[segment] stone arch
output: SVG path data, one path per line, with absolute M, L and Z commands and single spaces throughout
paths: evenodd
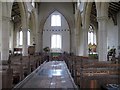
M 48 14 L 41 20 L 40 24 L 41 30 L 43 30 L 44 25 L 47 19 L 53 12 L 57 11 L 61 14 L 63 15 L 67 22 L 69 26 L 70 31 L 71 31 L 72 25 L 73 24 L 69 22 L 73 21 L 69 19 L 71 18 L 67 17 L 67 15 L 65 15 L 62 11 L 58 10 L 52 10 L 48 13 L 50 14 Z M 42 31 L 41 31 L 41 32 L 42 32 Z
M 25 2 L 22 2 L 23 1 L 21 0 L 21 2 L 18 2 L 17 1 L 20 11 L 21 17 L 23 22 L 26 22 L 26 26 L 27 24 L 27 16 L 28 18 L 27 13 L 27 6 Z M 10 11 L 9 17 L 11 17 L 12 11 L 12 7 L 14 2 L 15 1 L 11 2 Z M 7 3 L 9 3 L 8 1 Z
M 27 2 L 22 2 L 23 1 L 21 0 L 21 2 L 16 2 L 18 3 L 19 10 L 20 8 L 21 22 L 23 34 L 23 39 L 24 37 L 23 42 L 22 48 L 23 52 L 23 56 L 27 56 L 28 54 L 28 50 L 27 41 L 27 37 L 28 23 L 28 19 L 29 21 L 28 16 L 28 9 L 26 3 Z M 13 1 L 13 3 L 14 3 L 14 2 Z M 11 9 L 11 11 L 12 11 L 12 10 Z
M 32 26 L 31 29 L 32 27 L 32 32 L 31 30 L 32 34 L 31 32 L 32 36 L 31 38 L 32 40 L 31 42 L 32 44 L 35 43 L 35 37 L 37 26 L 37 20 L 36 16 L 37 18 L 35 9 L 32 9 L 31 13 L 30 14 Z
M 64 16 L 65 15 L 61 14 L 58 10 L 56 11 L 56 10 L 51 13 L 49 15 L 46 19 L 45 24 L 44 22 L 44 26 L 43 29 L 45 30 L 42 32 L 43 34 L 42 38 L 43 36 L 42 40 L 43 40 L 43 49 L 46 45 L 47 46 L 51 47 L 51 51 L 53 52 L 57 51 L 58 52 L 62 52 L 67 51 L 65 52 L 70 52 L 70 44 L 69 45 L 67 44 L 70 43 L 70 34 L 70 30 L 68 31 L 65 29 L 70 29 L 70 26 L 69 26 L 68 22 Z M 61 45 L 61 48 L 59 49 L 55 48 L 57 49 L 53 49 L 52 46 L 52 40 L 51 42 L 52 38 L 52 35 L 56 33 L 60 35 L 62 39 L 61 38 L 62 41 L 60 45 Z M 55 14 L 57 14 L 61 16 L 61 21 L 62 19 L 61 23 L 61 27 L 52 27 L 50 22 L 51 20 L 51 16 Z M 44 33 L 44 31 L 48 30 L 46 31 L 50 30 L 51 31 L 48 36 L 46 33 L 45 31 Z M 45 41 L 46 39 L 46 38 L 50 39 L 49 40 L 47 44 L 45 43 L 44 42 L 47 42 Z M 68 43 L 66 43 L 65 45 L 65 39 L 69 40 L 68 41 Z M 66 32 L 65 33 L 61 32 L 65 30 Z M 55 30 L 56 29 L 56 32 L 52 31 Z M 66 44 L 68 47 L 66 49 Z M 48 37 L 45 36 L 47 35 Z
M 6 46 L 2 44 L 1 47 L 1 59 L 4 60 L 8 60 L 9 54 L 9 27 L 10 23 L 9 23 L 11 19 L 12 8 L 13 4 L 14 0 L 13 1 L 13 2 L 3 2 L 2 5 L 2 13 L 3 21 L 5 21 L 1 24 L 4 24 L 2 27 L 5 33 L 5 36 L 3 33 L 2 36 L 3 37 L 2 42 L 4 39 L 5 42 L 3 43 L 7 45 Z M 25 22 L 25 25 L 23 23 L 24 27 L 26 24 L 27 26 L 27 19 L 26 21 L 27 15 L 26 17 L 27 10 L 26 6 L 24 2 L 19 2 L 19 6 L 21 10 L 20 10 L 22 14 L 22 17 L 24 21 L 22 22 Z M 6 25 L 8 26 L 5 26 Z
M 82 26 L 82 20 L 80 10 L 77 10 L 76 19 L 76 25 L 77 23 L 80 29 Z
M 74 20 L 71 19 L 70 15 L 67 15 L 64 11 L 56 9 L 51 9 L 53 10 L 48 11 L 46 15 L 45 13 L 45 15 L 40 22 L 39 27 L 39 31 L 37 32 L 40 36 L 38 37 L 41 38 L 41 42 L 42 44 L 42 34 L 44 33 L 42 33 L 45 21 L 46 21 L 49 16 L 50 15 L 55 11 L 57 11 L 61 13 L 64 17 L 68 23 L 70 29 L 70 48 L 71 46 L 70 50 L 71 48 L 70 52 L 72 49 L 71 50 L 72 46 L 72 40 L 71 42 L 72 39 L 71 38 L 74 38 L 72 37 L 71 36 L 73 34 L 74 30 L 73 31 L 74 27 Z M 40 44 L 40 42 L 38 40 L 39 44 Z M 41 51 L 42 51 L 42 50 L 38 50 Z M 40 48 L 42 49 L 42 47 Z M 43 45 L 41 45 L 41 46 L 42 46 Z
M 75 28 L 76 26 L 75 32 L 76 40 L 75 38 L 76 42 L 76 48 L 75 52 L 77 52 L 75 54 L 79 56 L 81 55 L 81 51 L 80 53 L 81 49 L 81 43 L 82 45 L 81 41 L 81 37 L 82 27 L 82 23 L 80 10 L 77 10 L 76 13 L 75 26 L 76 24 Z
M 90 23 L 89 27 L 91 25 L 96 32 L 97 30 L 97 28 L 94 24 Z
M 86 2 L 84 6 L 83 15 L 82 29 L 82 30 L 81 34 L 82 32 L 81 38 L 81 42 L 83 42 L 81 45 L 81 51 L 83 51 L 83 53 L 81 53 L 81 55 L 86 56 L 88 56 L 88 31 L 90 23 L 90 17 L 92 5 L 93 2 Z
M 82 26 L 86 29 L 88 29 L 90 22 L 90 17 L 92 5 L 93 2 L 88 2 L 86 6 L 86 8 L 84 12 L 85 17 L 83 18 L 85 18 L 84 21 L 83 25 L 85 26 Z

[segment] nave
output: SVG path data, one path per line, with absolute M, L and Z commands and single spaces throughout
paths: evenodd
M 19 84 L 23 82 L 28 77 L 38 68 L 52 61 L 61 61 L 65 62 L 70 73 L 70 74 L 74 81 L 76 86 L 81 89 L 83 88 L 87 88 L 91 89 L 96 88 L 105 89 L 110 87 L 118 89 L 120 85 L 120 0 L 116 1 L 117 2 L 112 1 L 108 2 L 97 2 L 97 0 L 93 0 L 93 2 L 80 2 L 83 0 L 70 0 L 70 2 L 61 2 L 61 0 L 57 0 L 53 3 L 52 0 L 48 0 L 51 2 L 45 2 L 46 0 L 34 0 L 30 0 L 30 2 L 26 2 L 23 0 L 16 2 L 16 0 L 12 0 L 9 2 L 3 0 L 3 2 L 0 2 L 0 18 L 0 28 L 1 26 L 0 33 L 0 68 L 0 88 L 7 89 L 5 88 L 11 89 L 15 88 Z M 24 83 L 23 86 L 28 84 L 32 87 L 29 83 Z M 34 84 L 34 82 L 31 83 Z
M 77 88 L 72 78 L 64 61 L 49 61 L 51 62 L 47 62 L 42 65 L 39 67 L 33 72 L 24 80 L 19 84 L 14 87 L 17 88 L 36 88 L 40 89 L 47 88 L 63 88 L 67 89 L 72 88 L 74 89 Z
M 43 88 L 54 88 L 73 89 L 102 89 L 100 90 L 111 88 L 116 88 L 116 89 L 120 88 L 119 81 L 120 83 L 120 65 L 118 62 L 114 63 L 110 61 L 101 61 L 101 62 L 96 59 L 91 58 L 87 57 L 77 56 L 66 53 L 64 53 L 54 57 L 53 56 L 49 56 L 49 60 L 47 56 L 48 55 L 31 55 L 27 57 L 24 57 L 19 55 L 15 56 L 11 56 L 11 58 L 8 63 L 4 64 L 2 68 L 3 72 L 2 71 L 3 78 L 2 76 L 3 90 L 7 88 L 11 89 L 25 88 L 34 88 L 38 89 Z

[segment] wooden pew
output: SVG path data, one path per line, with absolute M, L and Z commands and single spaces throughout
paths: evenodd
M 95 89 L 96 85 L 95 85 L 90 86 L 91 82 L 93 84 L 94 82 L 94 85 L 96 81 L 97 84 L 97 82 L 99 83 L 98 87 L 102 84 L 98 81 L 96 80 L 100 78 L 104 79 L 101 77 L 107 76 L 111 76 L 110 77 L 116 75 L 116 76 L 120 75 L 120 72 L 118 72 L 118 69 L 120 66 L 116 64 L 112 64 L 109 62 L 98 62 L 98 60 L 96 59 L 88 58 L 90 57 L 76 56 L 64 55 L 64 59 L 66 62 L 68 66 L 71 73 L 73 73 L 74 81 L 75 79 L 76 84 L 78 84 L 78 86 L 82 86 L 83 84 L 83 88 L 85 86 L 82 81 L 86 80 L 87 82 L 87 77 L 92 79 L 88 81 L 89 83 L 89 87 L 87 86 L 88 88 L 92 87 L 92 88 L 94 87 Z M 106 78 L 101 82 L 108 83 L 109 81 L 109 77 L 108 78 Z M 112 77 L 112 81 L 114 81 L 114 83 L 118 81 L 116 77 L 114 77 L 116 78 Z
M 11 64 L 6 61 L 4 61 L 3 60 L 2 65 L 0 68 L 1 68 L 0 71 L 1 69 L 0 73 L 2 76 L 2 89 L 5 88 L 3 89 L 7 88 L 10 88 L 11 90 L 12 86 L 12 80 L 13 70 L 10 65 Z
M 118 82 L 120 79 L 117 78 L 120 76 L 120 71 L 117 69 L 120 69 L 120 64 L 114 64 L 106 63 L 108 64 L 104 63 L 98 62 L 97 63 L 90 65 L 89 64 L 86 68 L 86 64 L 84 68 L 83 66 L 82 72 L 82 76 L 81 74 L 82 80 L 81 86 L 85 87 L 89 87 L 84 85 L 86 84 L 83 85 L 83 82 L 84 80 L 89 81 L 89 79 L 93 80 L 97 80 L 99 89 L 103 84 L 111 83 L 115 83 L 118 84 Z M 112 76 L 112 80 L 111 78 Z
M 79 88 L 100 88 L 104 85 L 109 84 L 119 84 L 119 79 L 118 81 L 119 76 L 117 75 L 101 75 L 103 76 L 100 75 L 98 76 L 86 76 L 82 78 L 82 80 L 81 87 Z M 94 82 L 91 81 L 96 81 Z M 93 87 L 93 86 L 94 86 L 95 87 Z
M 16 55 L 11 55 L 8 61 L 4 63 L 3 63 L 2 67 L 3 65 L 3 71 L 2 69 L 0 73 L 2 74 L 3 78 L 2 77 L 3 81 L 2 79 L 3 83 L 3 88 L 11 88 L 22 80 L 34 70 L 38 67 L 44 62 L 43 57 L 42 55 L 36 54 L 37 55 L 23 56 L 19 55 L 15 56 Z M 9 61 L 9 65 L 8 63 Z

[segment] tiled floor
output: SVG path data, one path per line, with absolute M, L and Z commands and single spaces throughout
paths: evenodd
M 34 73 L 33 77 L 28 80 L 22 87 L 23 88 L 59 88 L 70 89 L 74 90 L 76 88 L 76 84 L 75 86 L 74 82 L 71 77 L 67 67 L 64 61 L 51 61 L 46 63 L 35 73 Z

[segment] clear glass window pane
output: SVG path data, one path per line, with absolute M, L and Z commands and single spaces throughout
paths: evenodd
M 61 35 L 59 35 L 55 34 L 57 35 L 52 35 L 51 40 L 51 48 L 55 48 L 53 49 L 57 48 L 55 49 L 61 49 L 62 42 L 61 37 Z
M 51 26 L 61 26 L 61 16 L 59 15 L 52 15 L 51 18 Z
M 92 33 L 88 32 L 88 44 L 91 43 L 91 35 L 90 34 Z
M 56 24 L 56 26 L 61 26 L 61 19 L 60 15 L 56 15 L 56 21 L 57 19 Z
M 21 30 L 19 33 L 19 45 L 23 45 L 23 32 Z M 27 42 L 28 40 L 27 44 L 30 45 L 30 31 L 27 31 L 27 40 L 28 38 Z
M 21 30 L 19 33 L 19 38 L 20 40 L 19 45 L 23 45 L 23 32 Z
M 93 38 L 94 40 L 93 32 L 91 32 L 91 44 L 93 44 Z
M 61 48 L 61 36 L 59 35 L 57 35 L 57 44 L 56 42 L 57 47 L 55 48 Z
M 56 40 L 56 35 L 52 35 L 51 42 L 51 48 L 55 48 L 56 46 L 56 42 L 55 44 Z
M 93 44 L 94 42 L 94 31 L 92 26 L 89 27 L 88 36 L 88 44 L 91 44 L 89 43 Z
M 27 31 L 27 34 L 28 38 L 27 36 L 28 40 L 28 45 L 30 45 L 30 31 Z

